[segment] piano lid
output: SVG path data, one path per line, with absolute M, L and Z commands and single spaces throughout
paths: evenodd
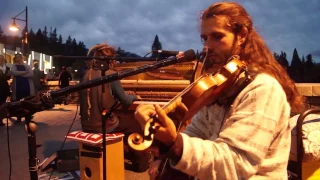
M 179 80 L 183 80 L 182 81 L 186 80 L 190 83 L 192 80 L 196 65 L 196 61 L 192 61 L 192 62 L 179 63 L 160 68 L 135 75 L 125 78 L 123 79 L 126 80 Z M 151 64 L 155 62 L 145 61 L 147 62 L 136 62 L 124 63 L 116 64 L 113 68 L 117 71 L 121 71 L 134 68 L 145 65 L 146 64 Z

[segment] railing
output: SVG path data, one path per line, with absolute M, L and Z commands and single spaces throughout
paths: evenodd
M 307 101 L 306 103 L 308 104 L 309 108 L 314 107 L 320 107 L 320 83 L 296 83 L 296 86 L 298 90 L 300 93 L 301 94 L 306 97 Z

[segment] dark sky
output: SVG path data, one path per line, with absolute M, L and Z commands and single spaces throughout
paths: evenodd
M 157 33 L 164 50 L 177 50 L 184 51 L 188 49 L 202 49 L 202 45 L 199 37 L 199 16 L 200 12 L 213 3 L 219 1 L 205 0 L 2 0 L 0 8 L 0 25 L 6 34 L 14 34 L 8 31 L 9 24 L 12 23 L 11 17 L 15 16 L 27 6 L 29 10 L 29 29 L 31 28 L 36 32 L 39 28 L 43 29 L 45 25 L 50 32 L 50 27 L 57 28 L 57 33 L 62 34 L 64 42 L 69 35 L 79 41 L 83 41 L 88 48 L 92 45 L 106 41 L 115 47 L 119 46 L 127 51 L 133 52 L 142 56 L 150 51 L 154 37 Z M 255 28 L 266 41 L 272 51 L 275 52 L 285 51 L 288 56 L 288 60 L 291 61 L 293 51 L 296 47 L 300 57 L 311 53 L 315 61 L 320 62 L 320 0 L 237 0 L 236 2 L 242 4 L 253 18 Z M 24 26 L 24 22 L 19 22 L 20 27 Z M 19 17 L 24 19 L 24 13 Z

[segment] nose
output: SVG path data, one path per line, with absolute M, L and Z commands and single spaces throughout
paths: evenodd
M 213 42 L 213 40 L 212 42 L 209 38 L 204 42 L 203 51 L 209 52 L 207 51 L 211 49 L 214 47 Z
M 204 52 L 207 48 L 208 50 L 209 44 L 208 46 L 208 41 L 205 41 L 203 45 L 203 50 Z
M 214 51 L 212 47 L 210 47 L 204 46 L 202 52 L 202 53 L 207 54 L 212 54 Z
M 204 46 L 202 50 L 202 52 L 207 52 L 208 51 L 208 47 Z
M 212 51 L 216 45 L 215 46 L 215 42 L 211 39 L 213 38 L 208 37 L 208 38 L 204 43 L 203 50 L 205 50 L 206 48 L 207 52 L 208 52 Z

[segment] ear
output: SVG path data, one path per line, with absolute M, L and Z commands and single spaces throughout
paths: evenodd
M 238 46 L 242 46 L 246 41 L 248 34 L 248 29 L 245 27 L 243 27 L 239 33 L 237 35 L 237 44 Z

